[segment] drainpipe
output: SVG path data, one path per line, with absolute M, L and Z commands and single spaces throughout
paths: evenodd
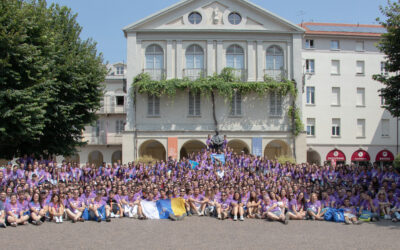
M 136 103 L 136 99 L 137 95 L 136 88 L 134 88 L 134 98 L 133 102 L 134 108 L 134 154 L 135 162 L 138 158 L 137 149 L 137 123 L 136 116 L 137 118 L 136 110 L 137 112 Z

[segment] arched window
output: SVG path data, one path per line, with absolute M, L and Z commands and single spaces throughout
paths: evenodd
M 146 55 L 146 69 L 163 69 L 164 67 L 164 54 L 163 49 L 158 45 L 154 44 L 147 47 L 146 50 L 145 57 Z
M 227 67 L 233 68 L 236 69 L 244 69 L 244 52 L 243 48 L 238 45 L 234 44 L 236 45 L 232 45 L 227 49 L 226 54 Z
M 204 53 L 202 48 L 198 45 L 190 45 L 186 50 L 186 68 L 189 69 L 203 69 L 204 67 Z
M 274 46 L 270 46 L 267 50 L 266 57 L 266 73 L 267 75 L 276 79 L 280 79 L 283 77 L 284 69 L 284 56 L 283 51 L 279 46 L 273 45 Z

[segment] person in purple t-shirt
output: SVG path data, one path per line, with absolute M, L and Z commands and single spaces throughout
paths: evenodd
M 16 228 L 17 224 L 25 225 L 27 224 L 29 219 L 29 215 L 24 215 L 24 210 L 20 206 L 18 202 L 17 201 L 17 195 L 13 192 L 10 197 L 10 202 L 6 205 L 6 209 L 5 209 L 7 217 L 7 222 L 12 226 Z
M 307 205 L 307 213 L 310 217 L 313 220 L 317 219 L 318 220 L 324 220 L 324 215 L 321 211 L 322 208 L 321 203 L 317 198 L 317 194 L 312 192 L 310 200 Z
M 3 203 L 0 199 L 0 227 L 6 228 L 4 227 L 6 227 L 5 220 L 5 208 Z
M 110 208 L 102 198 L 103 193 L 101 192 L 103 191 L 99 190 L 96 192 L 96 196 L 95 198 L 91 200 L 91 202 L 89 206 L 89 210 L 92 215 L 91 217 L 94 218 L 97 222 L 101 222 L 102 218 L 101 218 L 99 210 L 100 210 L 104 207 L 106 215 L 106 221 L 109 222 L 111 221 L 110 216 Z
M 345 223 L 348 225 L 352 223 L 355 224 L 360 225 L 358 224 L 362 223 L 357 220 L 356 211 L 354 207 L 350 205 L 350 200 L 347 196 L 344 200 L 342 207 L 341 205 L 341 209 L 343 209 L 344 213 Z
M 221 198 L 217 201 L 216 207 L 217 213 L 217 217 L 220 221 L 221 219 L 223 220 L 227 218 L 230 212 L 231 206 L 231 201 L 229 200 L 226 192 L 224 192 L 221 194 Z
M 84 219 L 81 217 L 86 207 L 85 204 L 84 200 L 79 196 L 79 192 L 76 188 L 73 192 L 73 197 L 68 200 L 67 205 L 66 212 L 68 217 L 71 219 L 72 223 L 74 223 L 77 221 L 84 222 Z
M 32 199 L 28 206 L 29 206 L 31 219 L 32 220 L 32 224 L 37 225 L 41 225 L 42 223 L 42 219 L 44 220 L 46 212 L 45 211 L 42 207 L 40 203 L 40 197 L 39 193 L 34 193 L 32 197 Z

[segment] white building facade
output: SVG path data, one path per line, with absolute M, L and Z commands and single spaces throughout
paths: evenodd
M 318 23 L 305 23 L 301 25 L 306 29 L 302 52 L 304 77 L 303 110 L 303 121 L 305 125 L 307 136 L 307 156 L 309 162 L 321 163 L 332 160 L 357 163 L 365 161 L 386 161 L 396 154 L 398 132 L 397 121 L 382 107 L 383 101 L 379 94 L 379 89 L 384 88 L 382 84 L 372 79 L 374 74 L 386 74 L 384 66 L 385 57 L 376 47 L 382 33 L 385 33 L 385 29 L 378 25 L 361 25 Z
M 83 164 L 87 162 L 98 164 L 102 162 L 111 163 L 120 160 L 125 163 L 147 156 L 164 161 L 169 156 L 179 159 L 205 147 L 206 137 L 217 130 L 228 138 L 228 146 L 238 153 L 242 151 L 271 158 L 283 155 L 296 157 L 297 162 L 321 163 L 327 161 L 345 162 L 382 159 L 387 160 L 395 154 L 398 133 L 396 120 L 382 108 L 378 91 L 383 85 L 371 79 L 373 74 L 385 73 L 381 67 L 384 57 L 375 46 L 384 30 L 379 26 L 306 23 L 298 26 L 245 0 L 185 0 L 124 28 L 124 32 L 127 39 L 127 62 L 109 65 L 110 71 L 105 83 L 105 95 L 99 121 L 85 130 L 84 135 L 88 143 L 74 159 Z M 235 75 L 245 82 L 263 81 L 266 75 L 279 80 L 283 78 L 295 80 L 299 94 L 295 101 L 289 96 L 281 97 L 271 93 L 261 97 L 257 94 L 235 95 L 231 100 L 215 95 L 215 120 L 210 96 L 192 95 L 189 90 L 179 92 L 173 97 L 164 96 L 158 97 L 139 93 L 132 88 L 133 79 L 141 73 L 148 73 L 154 80 L 187 78 L 194 79 L 219 73 L 226 67 L 234 68 Z M 300 110 L 305 132 L 295 137 L 292 132 L 288 109 L 293 100 Z
M 234 96 L 232 101 L 216 95 L 215 100 L 216 121 L 214 121 L 210 97 L 201 95 L 193 97 L 188 91 L 182 91 L 172 98 L 167 96 L 155 97 L 137 93 L 133 94 L 132 85 L 133 78 L 143 72 L 149 73 L 154 80 L 190 77 L 192 79 L 202 76 L 209 76 L 220 73 L 224 67 L 234 68 L 236 76 L 243 81 L 263 81 L 266 74 L 277 79 L 285 78 L 294 79 L 301 85 L 301 52 L 303 29 L 247 1 L 235 0 L 210 1 L 206 0 L 196 1 L 184 1 L 124 28 L 125 35 L 127 39 L 127 78 L 130 96 L 128 100 L 127 121 L 122 145 L 123 161 L 132 161 L 146 155 L 165 160 L 167 155 L 179 159 L 191 152 L 204 148 L 208 134 L 214 134 L 216 130 L 228 137 L 229 144 L 238 154 L 242 151 L 273 157 L 280 155 L 296 155 L 299 161 L 306 161 L 305 150 L 295 150 L 305 145 L 304 134 L 294 138 L 287 111 L 292 99 L 288 96 L 282 97 L 271 94 L 262 97 L 255 94 Z M 301 108 L 301 98 L 297 99 L 298 104 Z

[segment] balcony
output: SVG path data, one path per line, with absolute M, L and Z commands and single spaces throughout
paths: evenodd
M 99 114 L 126 114 L 127 112 L 127 108 L 125 104 L 123 105 L 102 105 L 100 109 L 96 112 Z
M 247 69 L 232 69 L 232 71 L 234 75 L 234 77 L 238 79 L 239 81 L 246 82 L 247 80 Z
M 156 69 L 145 69 L 144 68 L 143 73 L 148 73 L 150 75 L 151 79 L 155 81 L 159 81 L 165 79 L 165 69 L 160 69 L 154 68 Z
M 84 138 L 83 141 L 87 141 L 88 145 L 122 145 L 122 134 L 116 134 L 112 133 L 108 134 L 104 132 L 100 132 L 99 136 L 93 136 L 89 134 L 84 134 Z
M 287 78 L 286 71 L 284 70 L 265 69 L 264 72 L 264 73 L 266 76 L 271 78 L 277 81 L 282 81 L 282 80 Z
M 187 68 L 183 70 L 183 77 L 186 78 L 187 78 L 192 81 L 197 80 L 197 79 L 205 77 L 205 73 L 204 69 L 200 68 Z

